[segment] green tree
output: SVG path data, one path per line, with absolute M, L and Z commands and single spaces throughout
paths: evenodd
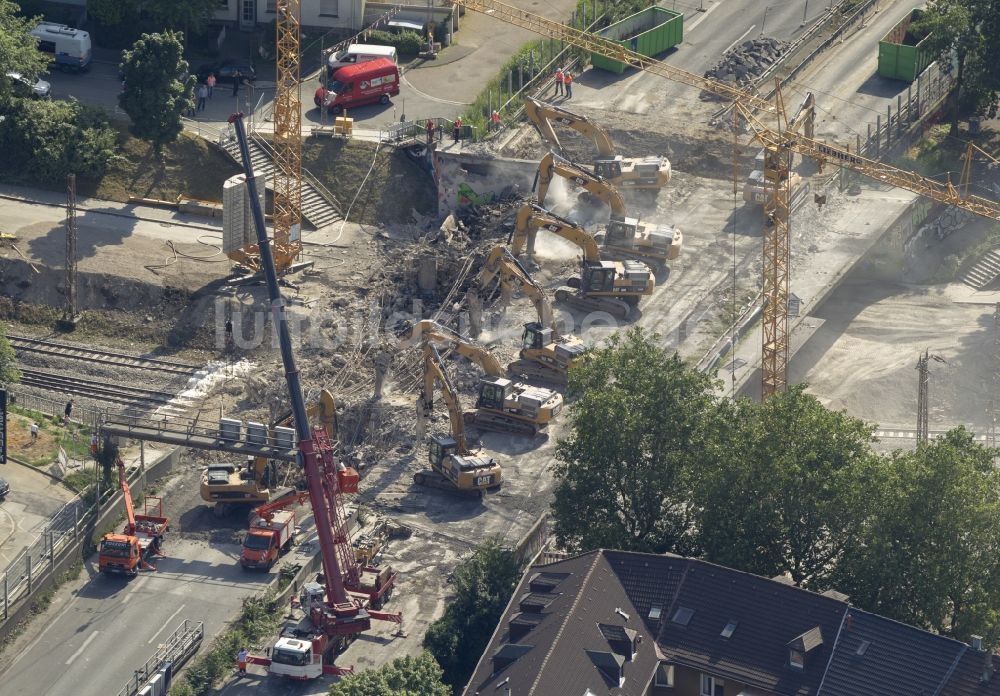
M 82 176 L 101 177 L 116 156 L 116 134 L 103 110 L 71 100 L 21 100 L 0 127 L 0 142 L 5 148 L 6 169 L 23 173 L 25 179 L 41 183 L 62 183 L 69 172 Z
M 114 480 L 115 468 L 119 458 L 120 452 L 119 448 L 110 437 L 105 437 L 101 443 L 98 449 L 96 458 L 98 463 L 101 467 L 103 483 L 105 487 L 111 486 Z
M 8 0 L 0 0 L 0 64 L 4 67 L 3 74 L 0 74 L 0 96 L 9 97 L 11 93 L 11 83 L 5 72 L 16 72 L 31 80 L 36 80 L 38 76 L 47 72 L 48 57 L 37 50 L 37 40 L 29 34 L 38 23 L 38 18 L 25 18 L 18 14 L 18 6 Z
M 16 353 L 9 343 L 6 333 L 6 325 L 0 322 L 0 385 L 5 385 L 16 383 L 20 378 L 20 374 L 17 364 Z
M 959 109 L 964 102 L 974 108 L 994 101 L 997 88 L 1000 84 L 1000 64 L 991 63 L 990 58 L 995 57 L 995 36 L 987 33 L 991 28 L 997 28 L 1000 23 L 1000 8 L 994 0 L 931 0 L 920 20 L 910 30 L 928 33 L 925 46 L 943 63 L 950 63 L 953 55 L 957 64 L 955 87 L 951 95 L 950 113 L 951 119 L 951 135 L 958 135 Z
M 118 25 L 138 15 L 140 6 L 136 0 L 86 0 L 88 18 L 106 26 Z
M 712 437 L 706 439 L 704 463 L 697 468 L 695 491 L 698 538 L 707 560 L 765 576 L 788 573 L 796 584 L 824 588 L 823 582 L 843 550 L 842 531 L 852 518 L 853 485 L 873 456 L 870 448 L 873 427 L 844 413 L 829 411 L 814 397 L 805 393 L 805 385 L 798 385 L 759 404 L 746 399 L 721 404 Z
M 444 670 L 444 682 L 454 687 L 462 687 L 471 676 L 479 657 L 485 648 L 521 576 L 522 566 L 512 551 L 501 546 L 498 538 L 490 538 L 478 546 L 470 557 L 459 564 L 454 573 L 455 599 L 448 605 L 443 616 L 430 626 L 424 640 L 424 645 Z
M 204 28 L 213 15 L 219 4 L 217 0 L 173 0 L 169 2 L 158 2 L 149 4 L 146 9 L 146 15 L 160 26 L 164 26 L 182 31 L 185 39 L 190 31 L 199 31 Z
M 452 690 L 441 682 L 443 670 L 426 650 L 417 657 L 408 656 L 394 659 L 391 663 L 376 669 L 369 669 L 346 677 L 332 687 L 329 692 L 330 696 L 451 696 Z
M 878 474 L 866 488 L 867 513 L 850 534 L 848 548 L 833 575 L 832 586 L 851 595 L 852 603 L 870 611 L 967 641 L 972 634 L 983 635 L 991 646 L 1000 643 L 1000 474 L 994 464 L 1000 452 L 978 445 L 970 432 L 960 427 L 912 452 L 896 452 L 882 460 Z
M 570 373 L 569 392 L 579 397 L 570 414 L 570 435 L 557 443 L 556 485 L 553 506 L 556 537 L 562 546 L 582 551 L 602 547 L 655 552 L 692 553 L 693 512 L 687 472 L 700 460 L 706 426 L 715 407 L 712 380 L 656 345 L 656 337 L 637 328 L 612 337 L 606 347 L 592 352 L 584 363 Z
M 150 141 L 158 154 L 164 144 L 176 140 L 182 130 L 181 115 L 192 107 L 195 78 L 189 74 L 188 64 L 183 58 L 183 50 L 180 33 L 167 31 L 162 33 L 143 34 L 130 50 L 123 51 L 120 69 L 126 85 L 119 97 L 119 104 L 131 119 L 130 131 L 137 137 Z

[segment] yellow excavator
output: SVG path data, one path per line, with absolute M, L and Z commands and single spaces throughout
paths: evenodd
M 201 477 L 200 496 L 206 502 L 214 504 L 214 511 L 217 516 L 224 516 L 233 506 L 244 505 L 254 507 L 268 502 L 277 491 L 274 487 L 277 481 L 277 464 L 263 457 L 248 457 L 246 465 L 242 467 L 232 464 L 214 464 L 207 467 Z M 335 401 L 331 393 L 323 389 L 317 401 L 308 406 L 307 413 L 310 419 L 318 419 L 330 438 L 335 437 L 337 430 Z M 274 440 L 276 427 L 288 427 L 292 422 L 292 417 L 289 413 L 268 428 L 268 436 Z
M 640 297 L 651 295 L 656 286 L 653 271 L 644 263 L 632 260 L 618 261 L 602 261 L 597 241 L 590 233 L 574 222 L 556 215 L 538 205 L 529 203 L 522 206 L 517 213 L 511 244 L 512 253 L 516 257 L 526 250 L 529 256 L 533 255 L 535 239 L 538 229 L 545 229 L 577 245 L 583 252 L 580 277 L 570 278 L 566 286 L 558 288 L 555 293 L 556 300 L 576 309 L 584 311 L 602 311 L 622 320 L 629 316 L 632 306 L 637 305 Z
M 457 391 L 453 386 L 444 368 L 440 355 L 435 347 L 428 342 L 423 345 L 424 375 L 424 386 L 418 401 L 418 417 L 427 420 L 433 411 L 433 398 L 435 382 L 440 383 L 443 398 L 448 408 L 450 424 L 450 435 L 431 435 L 428 457 L 431 469 L 414 474 L 414 482 L 421 485 L 482 497 L 487 490 L 499 488 L 502 481 L 502 469 L 495 459 L 469 450 L 466 439 L 464 418 Z
M 670 161 L 661 156 L 648 156 L 641 158 L 626 158 L 616 154 L 613 143 L 607 131 L 585 117 L 548 103 L 526 96 L 524 102 L 526 116 L 535 125 L 541 136 L 553 146 L 561 150 L 561 144 L 552 126 L 553 122 L 565 125 L 594 141 L 599 153 L 593 163 L 595 173 L 622 188 L 649 189 L 660 189 L 669 182 L 671 174 Z
M 461 355 L 478 365 L 487 374 L 480 379 L 476 409 L 464 413 L 464 421 L 466 426 L 499 432 L 532 436 L 551 422 L 561 411 L 563 404 L 562 395 L 553 390 L 515 382 L 505 376 L 501 364 L 486 348 L 431 320 L 422 320 L 414 324 L 411 334 L 411 341 L 425 345 L 430 342 L 446 342 Z
M 524 324 L 520 359 L 508 365 L 508 373 L 527 379 L 538 379 L 564 385 L 567 381 L 569 367 L 585 352 L 585 344 L 575 336 L 563 336 L 559 334 L 550 304 L 542 288 L 536 283 L 507 247 L 499 244 L 489 252 L 480 273 L 474 280 L 468 294 L 470 313 L 481 313 L 481 293 L 499 276 L 501 304 L 505 305 L 509 302 L 515 282 L 529 298 L 534 306 L 538 320 Z M 475 317 L 471 323 L 475 327 L 481 322 Z
M 550 151 L 540 162 L 536 175 L 536 192 L 538 204 L 544 207 L 548 189 L 554 177 L 558 175 L 574 183 L 610 207 L 610 220 L 602 235 L 596 236 L 604 249 L 614 254 L 633 256 L 663 264 L 679 257 L 684 235 L 674 226 L 649 226 L 641 224 L 638 219 L 627 216 L 624 199 L 619 190 L 609 181 Z

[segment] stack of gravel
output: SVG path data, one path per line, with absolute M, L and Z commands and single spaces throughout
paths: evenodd
M 779 59 L 787 50 L 787 43 L 771 38 L 760 38 L 745 41 L 727 52 L 715 66 L 704 73 L 705 77 L 745 86 L 751 85 L 768 67 Z

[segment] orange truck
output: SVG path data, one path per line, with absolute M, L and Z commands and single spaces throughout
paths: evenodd
M 147 495 L 144 501 L 144 513 L 136 514 L 126 477 L 124 463 L 119 459 L 118 464 L 120 485 L 122 489 L 126 508 L 127 521 L 121 533 L 108 533 L 103 537 L 99 546 L 99 571 L 103 574 L 119 574 L 134 578 L 142 570 L 156 570 L 151 560 L 160 555 L 164 536 L 169 526 L 169 519 L 163 515 L 162 498 Z
M 297 493 L 291 492 L 257 508 L 251 516 L 249 528 L 243 542 L 240 559 L 241 566 L 245 569 L 270 569 L 282 554 L 290 549 L 295 540 L 296 518 L 294 511 L 285 509 L 293 505 L 302 504 L 308 497 L 308 493 L 303 491 Z

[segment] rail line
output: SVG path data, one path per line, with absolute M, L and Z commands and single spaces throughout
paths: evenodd
M 119 366 L 178 374 L 191 375 L 202 366 L 184 362 L 142 357 L 116 352 L 92 349 L 67 344 L 20 336 L 8 336 L 9 343 L 19 352 L 30 352 Z
M 168 403 L 177 396 L 172 393 L 118 385 L 111 385 L 106 382 L 67 376 L 49 372 L 22 368 L 20 383 L 27 386 L 98 400 L 133 406 L 154 408 Z

